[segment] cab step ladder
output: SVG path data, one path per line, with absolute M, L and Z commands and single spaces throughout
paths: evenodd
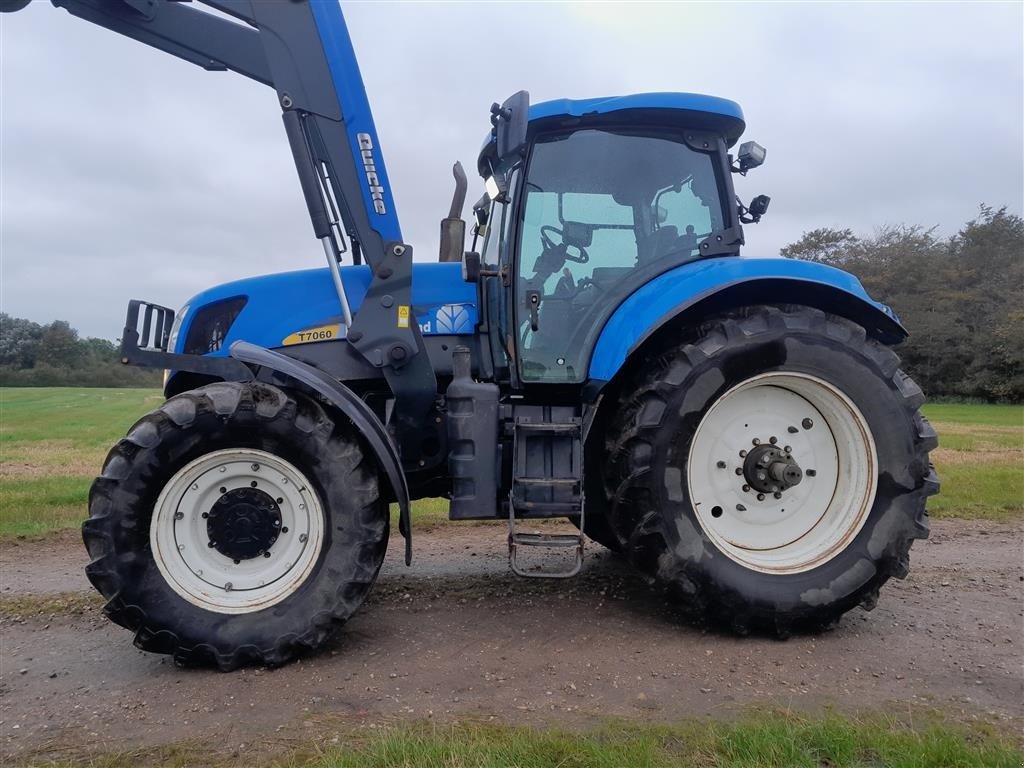
M 512 484 L 509 497 L 509 557 L 511 570 L 517 575 L 530 578 L 568 578 L 577 574 L 582 567 L 584 552 L 583 522 L 584 518 L 582 420 L 576 416 L 566 421 L 543 421 L 528 417 L 517 417 L 513 422 L 514 462 Z M 537 547 L 571 552 L 572 560 L 562 569 L 526 569 L 518 562 L 519 547 Z M 579 534 L 537 533 L 517 532 L 517 523 L 527 519 L 575 517 L 580 516 Z

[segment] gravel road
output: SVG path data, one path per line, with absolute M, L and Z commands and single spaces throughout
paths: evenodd
M 811 711 L 827 704 L 846 710 L 922 704 L 950 710 L 968 718 L 1024 720 L 1024 525 L 936 520 L 931 539 L 914 545 L 911 574 L 905 582 L 889 582 L 874 612 L 850 612 L 834 630 L 782 640 L 735 637 L 688 623 L 617 558 L 592 544 L 583 574 L 568 582 L 518 580 L 507 571 L 504 528 L 492 525 L 447 527 L 416 535 L 414 566 L 403 567 L 397 537 L 372 598 L 323 653 L 278 669 L 251 668 L 232 673 L 178 668 L 166 658 L 135 650 L 129 634 L 100 617 L 82 570 L 86 556 L 78 538 L 67 535 L 42 541 L 5 544 L 0 554 L 0 759 L 68 755 L 194 740 L 224 749 L 277 749 L 321 732 L 329 722 L 361 723 L 407 719 L 493 718 L 503 722 L 585 725 L 606 716 L 668 720 L 711 714 L 727 715 L 754 704 Z

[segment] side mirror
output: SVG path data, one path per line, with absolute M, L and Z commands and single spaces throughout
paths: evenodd
M 461 216 L 468 184 L 467 178 L 461 163 L 456 162 L 453 168 L 453 173 L 456 183 L 449 215 L 441 221 L 439 262 L 456 262 L 462 260 L 465 244 L 465 235 L 466 225 Z
M 755 142 L 749 141 L 740 145 L 738 153 L 738 172 L 743 174 L 752 169 L 761 166 L 764 162 L 766 158 L 766 149 Z
M 503 162 L 517 155 L 521 155 L 526 146 L 529 105 L 529 93 L 522 89 L 507 99 L 500 105 L 494 103 L 491 107 L 491 121 L 493 128 L 492 132 L 497 142 L 497 155 L 499 162 Z

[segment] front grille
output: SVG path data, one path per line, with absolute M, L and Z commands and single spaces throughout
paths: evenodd
M 247 297 L 240 296 L 210 304 L 197 310 L 189 325 L 183 350 L 185 354 L 206 354 L 220 350 L 233 323 L 247 302 Z

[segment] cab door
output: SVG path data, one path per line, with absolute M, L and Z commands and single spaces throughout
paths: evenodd
M 578 383 L 586 380 L 591 351 L 605 319 L 632 292 L 658 274 L 699 256 L 699 243 L 724 227 L 720 174 L 712 154 L 690 148 L 678 134 L 641 129 L 582 129 L 538 138 L 532 146 L 520 197 L 513 303 L 513 314 L 518 373 L 523 383 Z

